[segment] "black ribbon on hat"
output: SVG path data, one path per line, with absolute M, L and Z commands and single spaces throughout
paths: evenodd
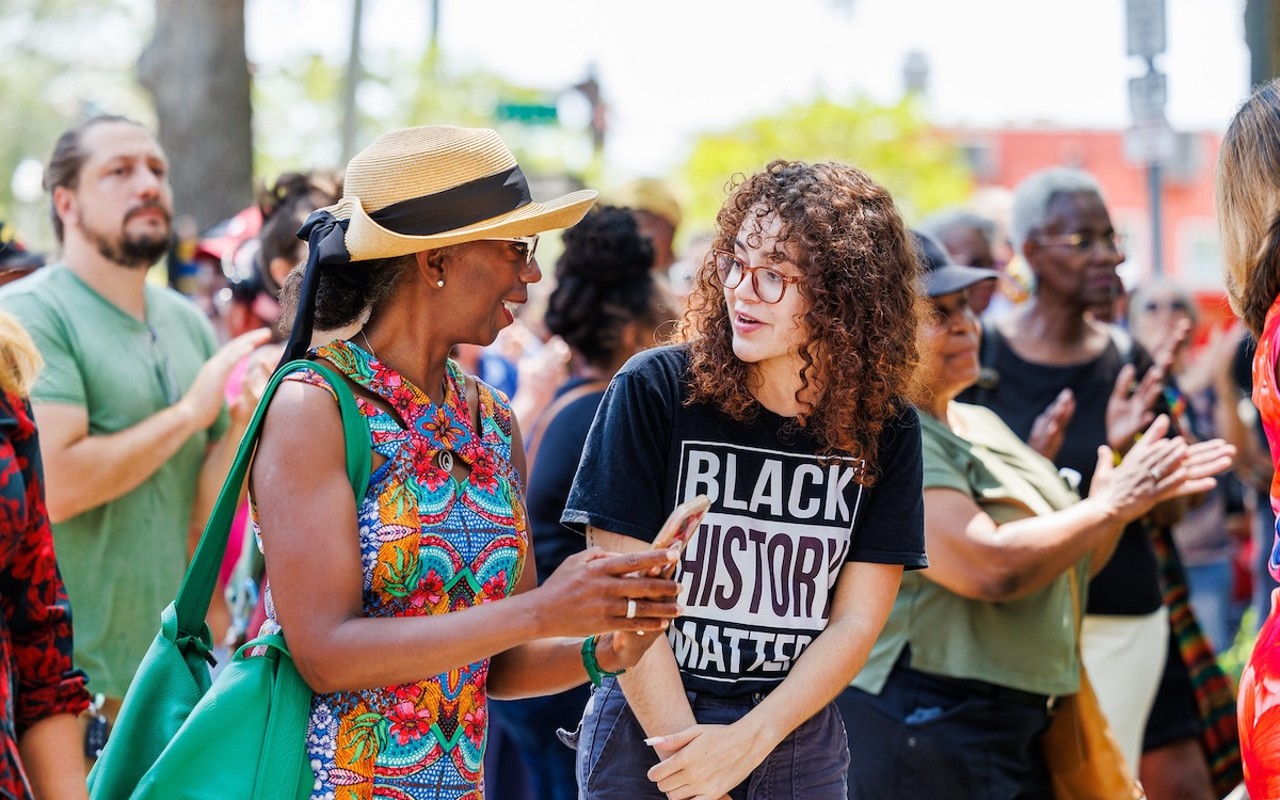
M 517 164 L 508 170 L 474 180 L 440 192 L 413 198 L 389 205 L 369 215 L 372 220 L 388 230 L 402 235 L 425 236 L 457 229 L 513 211 L 532 202 L 527 180 Z
M 307 240 L 309 244 L 308 259 L 305 266 L 298 304 L 288 342 L 278 367 L 292 360 L 303 358 L 308 351 L 313 330 L 315 314 L 315 302 L 319 285 L 319 264 L 348 264 L 351 260 L 345 245 L 345 234 L 348 224 L 348 220 L 339 220 L 328 211 L 322 209 L 311 213 L 298 232 L 298 238 Z
M 527 180 L 516 164 L 510 169 L 474 180 L 440 192 L 391 204 L 369 215 L 371 220 L 388 231 L 407 236 L 427 236 L 461 228 L 516 210 L 532 202 Z M 310 250 L 304 273 L 299 300 L 289 339 L 279 365 L 304 357 L 308 351 L 314 325 L 315 301 L 319 284 L 319 265 L 350 264 L 352 260 L 344 242 L 349 220 L 339 220 L 326 210 L 312 212 L 297 233 L 298 238 L 308 241 Z

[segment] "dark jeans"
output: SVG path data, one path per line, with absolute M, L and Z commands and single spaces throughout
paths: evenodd
M 588 704 L 578 743 L 578 781 L 582 800 L 665 800 L 665 796 L 647 776 L 647 771 L 659 761 L 653 749 L 642 742 L 646 736 L 630 710 L 616 681 L 607 678 Z M 732 800 L 846 800 L 846 775 L 849 757 L 839 713 L 831 703 L 787 736 L 744 782 L 729 792 Z M 761 696 L 731 699 L 688 693 L 695 719 L 701 724 L 729 724 L 741 718 L 761 700 Z
M 1041 748 L 1041 738 L 1051 719 L 1045 707 L 999 700 L 975 693 L 971 688 L 897 665 L 879 697 L 851 687 L 835 700 L 844 719 L 853 756 L 849 773 L 849 798 L 859 800 L 961 798 L 968 800 L 1054 800 Z
M 589 695 L 588 687 L 584 685 L 559 694 L 513 701 L 490 701 L 491 719 L 506 735 L 518 751 L 527 772 L 532 796 L 538 800 L 572 800 L 577 797 L 574 751 L 556 737 L 557 728 L 572 730 L 577 726 Z M 491 794 L 489 800 L 505 800 Z

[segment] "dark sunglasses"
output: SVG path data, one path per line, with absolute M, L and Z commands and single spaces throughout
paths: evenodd
M 1169 312 L 1186 313 L 1190 312 L 1186 302 L 1180 299 L 1175 299 L 1167 301 L 1161 301 L 1153 300 L 1147 301 L 1144 305 L 1144 312 L 1151 313 L 1161 310 Z

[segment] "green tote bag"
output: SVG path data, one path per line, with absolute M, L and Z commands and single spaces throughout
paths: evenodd
M 371 463 L 369 429 L 344 379 L 320 362 L 297 360 L 280 367 L 269 382 L 248 427 L 175 601 L 162 611 L 160 632 L 148 651 L 126 695 L 108 743 L 88 779 L 91 800 L 290 800 L 310 797 L 314 782 L 305 751 L 305 738 L 312 693 L 295 668 L 282 635 L 261 636 L 243 645 L 210 686 L 212 637 L 205 621 L 243 484 L 268 402 L 284 376 L 304 368 L 315 370 L 327 380 L 337 395 L 345 439 L 347 472 L 358 503 L 367 489 Z

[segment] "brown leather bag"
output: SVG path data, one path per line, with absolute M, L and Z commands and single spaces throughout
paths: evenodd
M 1077 694 L 1061 698 L 1042 742 L 1056 800 L 1143 800 L 1146 796 L 1128 764 L 1102 711 L 1082 663 L 1080 669 L 1080 688 Z M 1075 567 L 1068 571 L 1078 626 L 1080 609 Z

